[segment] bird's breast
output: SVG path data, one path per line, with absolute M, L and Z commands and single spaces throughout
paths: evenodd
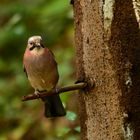
M 57 83 L 58 79 L 58 74 L 57 65 L 53 57 L 48 54 L 44 53 L 40 54 L 31 53 L 27 55 L 29 56 L 25 56 L 24 59 L 24 65 L 26 69 L 28 77 L 29 80 L 33 88 L 40 90 L 49 90 L 54 87 Z

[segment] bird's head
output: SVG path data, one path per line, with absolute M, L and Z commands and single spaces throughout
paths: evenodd
M 27 47 L 30 51 L 34 50 L 38 51 L 44 48 L 43 43 L 42 45 L 42 40 L 41 36 L 33 36 L 29 38 L 28 41 Z

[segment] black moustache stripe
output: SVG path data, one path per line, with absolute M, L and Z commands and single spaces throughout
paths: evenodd
M 29 50 L 33 50 L 36 46 L 33 45 Z
M 45 48 L 43 44 L 40 45 L 42 46 L 40 47 Z

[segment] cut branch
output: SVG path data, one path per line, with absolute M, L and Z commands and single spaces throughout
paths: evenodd
M 22 99 L 22 101 L 25 101 L 37 99 L 44 97 L 55 95 L 65 92 L 70 91 L 76 90 L 83 89 L 87 86 L 87 83 L 82 82 L 80 83 L 79 83 L 69 86 L 58 88 L 58 87 L 47 92 L 43 92 L 36 94 L 35 93 L 27 95 L 28 96 L 23 96 Z

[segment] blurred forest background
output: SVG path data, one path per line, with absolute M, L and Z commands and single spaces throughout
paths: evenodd
M 47 119 L 43 116 L 44 112 L 43 103 L 39 100 L 30 101 L 24 102 L 21 101 L 22 96 L 29 94 L 34 92 L 27 79 L 23 71 L 22 61 L 24 53 L 28 38 L 33 35 L 41 35 L 44 41 L 44 44 L 54 52 L 58 64 L 60 77 L 58 85 L 61 86 L 70 84 L 74 83 L 75 79 L 75 62 L 74 58 L 75 54 L 74 50 L 73 21 L 73 16 L 72 7 L 69 0 L 11 0 L 1 0 L 0 3 L 0 140 L 78 140 L 79 138 L 80 129 L 77 115 L 76 94 L 62 94 L 61 98 L 67 110 L 67 116 L 54 119 Z

